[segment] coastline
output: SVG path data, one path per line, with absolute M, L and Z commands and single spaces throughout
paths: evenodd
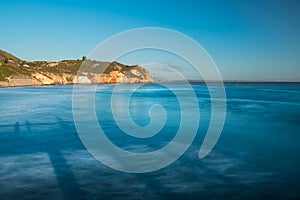
M 158 83 L 156 84 L 163 83 L 172 83 L 176 84 L 177 83 L 182 83 L 187 81 L 181 81 L 177 80 L 172 81 L 170 80 L 164 81 L 158 80 L 160 81 L 146 82 L 126 83 L 76 83 L 56 84 L 44 84 L 24 85 L 10 85 L 6 86 L 0 85 L 0 89 L 7 88 L 18 88 L 41 87 L 47 87 L 58 86 L 77 85 L 108 85 L 121 84 L 125 85 L 130 84 L 128 85 L 137 84 L 153 84 Z M 250 84 L 261 83 L 265 83 L 286 84 L 293 83 L 300 84 L 300 80 L 298 81 L 249 81 L 232 80 L 228 81 L 224 81 L 221 83 L 227 84 L 231 84 L 229 83 L 236 84 Z M 220 81 L 210 81 L 196 80 L 192 80 L 187 82 L 192 83 L 204 83 L 204 84 L 208 82 L 209 83 L 220 83 Z
M 18 88 L 25 87 L 23 88 L 32 87 L 46 87 L 59 86 L 76 85 L 107 85 L 122 84 L 126 85 L 137 84 L 147 84 L 156 83 L 154 82 L 140 82 L 136 83 L 75 83 L 59 84 L 47 84 L 31 85 L 20 85 L 4 86 L 0 85 L 0 89 L 5 88 Z

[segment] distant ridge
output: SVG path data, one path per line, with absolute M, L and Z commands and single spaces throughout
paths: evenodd
M 5 61 L 5 59 L 17 62 L 22 60 L 5 51 L 1 50 L 0 51 L 0 61 Z

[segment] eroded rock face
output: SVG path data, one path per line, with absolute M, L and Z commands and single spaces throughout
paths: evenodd
M 5 87 L 9 87 L 9 86 L 8 82 L 4 81 L 0 81 L 0 86 Z
M 154 81 L 151 75 L 148 70 L 138 65 L 134 66 L 128 66 L 115 62 L 100 66 L 101 62 L 90 61 L 90 66 L 81 70 L 79 70 L 78 74 L 70 73 L 59 73 L 47 72 L 44 70 L 32 70 L 31 75 L 7 77 L 5 81 L 0 82 L 0 86 L 4 87 L 15 86 L 45 85 L 66 84 L 100 84 L 123 83 L 150 83 Z M 59 62 L 47 62 L 47 67 L 55 67 L 59 66 Z M 30 69 L 30 65 L 25 67 Z
M 153 79 L 149 71 L 142 67 L 138 65 L 134 66 L 128 66 L 115 62 L 113 62 L 106 67 L 100 68 L 96 68 L 95 64 L 90 64 L 92 65 L 85 67 L 89 70 L 83 69 L 82 68 L 83 71 L 79 73 L 81 75 L 78 75 L 77 79 L 77 83 L 83 83 L 81 84 L 88 83 L 100 84 L 121 83 L 149 83 L 153 82 Z M 85 71 L 89 71 L 90 72 L 85 72 Z
M 120 69 L 119 71 L 117 70 L 112 71 L 108 74 L 102 74 L 101 78 L 100 79 L 100 83 L 149 83 L 153 82 L 153 78 L 151 76 L 149 72 L 140 66 L 137 66 L 125 72 L 122 72 Z

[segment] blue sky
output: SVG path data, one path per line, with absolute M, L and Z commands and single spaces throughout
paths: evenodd
M 161 0 L 141 1 L 118 1 L 114 0 L 108 1 L 51 0 L 27 1 L 16 0 L 0 1 L 0 22 L 1 26 L 0 48 L 26 60 L 51 60 L 76 59 L 88 54 L 99 43 L 112 35 L 133 28 L 153 26 L 173 29 L 181 32 L 193 38 L 206 49 L 218 66 L 223 78 L 229 80 L 300 80 L 300 1 L 282 0 L 265 0 L 205 1 L 193 1 L 189 0 L 181 1 L 165 1 Z

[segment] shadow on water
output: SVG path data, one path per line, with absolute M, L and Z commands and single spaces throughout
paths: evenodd
M 20 131 L 20 123 L 18 122 L 16 122 L 14 126 L 14 130 L 16 135 L 18 136 Z
M 80 186 L 77 181 L 71 168 L 67 161 L 64 157 L 61 151 L 68 149 L 68 145 L 64 143 L 66 139 L 65 137 L 56 137 L 51 131 L 51 134 L 38 134 L 35 139 L 36 134 L 41 132 L 36 131 L 38 130 L 33 131 L 31 127 L 52 126 L 56 124 L 60 126 L 61 130 L 72 130 L 72 127 L 69 122 L 65 121 L 58 117 L 56 117 L 57 121 L 56 123 L 32 123 L 27 120 L 24 124 L 20 124 L 20 122 L 17 122 L 13 125 L 2 125 L 2 127 L 13 127 L 14 135 L 11 139 L 10 145 L 17 147 L 14 153 L 17 154 L 43 153 L 47 153 L 54 171 L 57 180 L 64 199 L 85 199 L 85 192 L 81 190 Z M 5 147 L 2 147 L 1 152 L 4 148 L 4 152 L 11 153 L 11 146 L 5 150 Z M 76 134 L 71 139 L 77 141 Z M 25 127 L 25 131 L 21 131 L 21 127 Z M 49 144 L 50 138 L 55 138 L 53 143 L 53 139 Z M 11 142 L 15 143 L 17 145 L 12 145 Z M 8 134 L 2 134 L 3 136 Z M 82 146 L 76 146 L 80 148 Z M 55 131 L 58 133 L 60 131 Z
M 31 125 L 32 125 L 27 119 L 25 125 L 27 129 L 27 131 L 29 131 L 30 133 L 31 129 Z
M 79 185 L 71 169 L 66 160 L 60 152 L 47 152 L 51 161 L 55 173 L 61 189 L 63 193 L 64 199 L 85 199 L 84 196 L 85 196 L 83 191 L 81 190 Z

